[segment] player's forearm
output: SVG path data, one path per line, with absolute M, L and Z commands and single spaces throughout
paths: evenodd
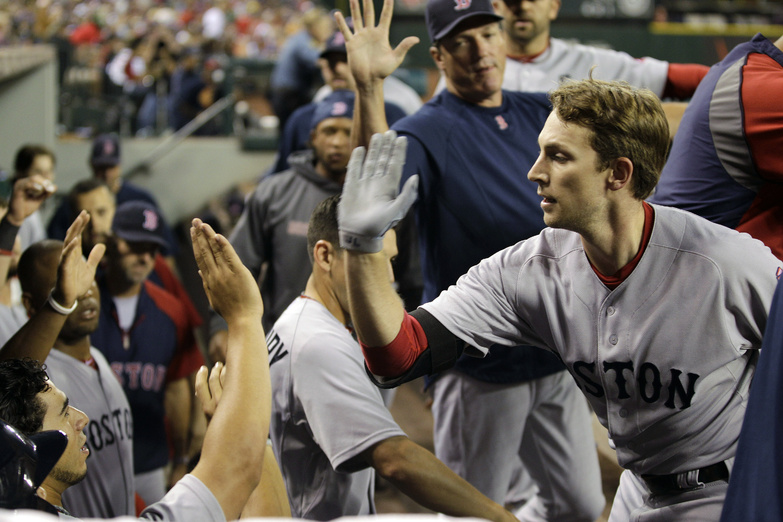
M 409 497 L 428 509 L 451 516 L 469 516 L 497 521 L 509 521 L 516 520 L 508 511 L 482 494 L 466 481 L 454 473 L 430 452 L 405 437 L 393 437 L 377 445 L 372 451 L 372 462 L 379 474 L 388 480 Z
M 347 284 L 352 320 L 360 341 L 368 347 L 381 347 L 390 344 L 397 336 L 405 313 L 402 302 L 392 286 L 389 278 L 387 262 L 382 252 L 369 254 L 352 251 L 347 251 Z
M 383 79 L 378 79 L 363 85 L 357 85 L 357 93 L 355 101 L 352 131 L 352 148 L 360 146 L 367 147 L 373 134 L 383 132 L 389 129 L 386 118 L 383 88 Z
M 220 502 L 228 520 L 236 519 L 260 480 L 265 445 L 271 412 L 271 393 L 269 383 L 267 352 L 260 317 L 245 317 L 228 322 L 228 343 L 225 380 L 222 397 L 206 432 L 200 461 L 193 473 L 207 485 Z
M 57 312 L 47 304 L 40 308 L 14 335 L 0 350 L 0 360 L 27 357 L 43 363 L 46 359 L 55 343 L 62 328 L 65 323 L 67 316 Z

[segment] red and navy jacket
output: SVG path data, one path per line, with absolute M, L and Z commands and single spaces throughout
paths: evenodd
M 169 449 L 165 424 L 164 396 L 167 383 L 189 376 L 205 362 L 195 341 L 185 308 L 174 296 L 149 281 L 145 281 L 139 295 L 134 323 L 128 331 L 123 331 L 120 327 L 114 301 L 105 283 L 105 278 L 99 278 L 99 285 L 101 292 L 101 311 L 98 329 L 91 335 L 91 343 L 104 354 L 127 395 L 133 417 L 134 429 L 134 461 L 135 473 L 150 471 L 166 465 L 169 460 Z

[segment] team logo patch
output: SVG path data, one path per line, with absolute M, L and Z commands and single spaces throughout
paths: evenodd
M 142 225 L 145 230 L 154 231 L 158 228 L 158 224 L 159 220 L 157 213 L 150 209 L 146 209 L 143 211 L 144 221 Z
M 473 0 L 455 0 L 455 6 L 454 10 L 459 11 L 464 10 L 470 8 L 472 1 Z
M 776 271 L 776 277 L 779 281 L 781 277 L 782 274 L 783 276 L 783 268 L 779 267 L 778 267 Z
M 114 143 L 110 140 L 108 140 L 103 143 L 103 154 L 106 156 L 113 156 L 114 154 L 115 148 Z
M 497 123 L 500 130 L 506 130 L 509 126 L 507 122 L 505 120 L 502 115 L 498 115 L 494 118 Z
M 338 101 L 333 104 L 331 112 L 331 115 L 336 117 L 338 116 L 345 115 L 348 111 L 348 105 L 342 101 Z

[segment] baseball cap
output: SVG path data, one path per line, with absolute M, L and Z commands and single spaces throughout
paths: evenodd
M 429 0 L 427 3 L 425 17 L 429 35 L 432 42 L 436 42 L 446 36 L 460 23 L 467 19 L 481 16 L 497 21 L 504 19 L 495 13 L 491 0 Z
M 354 102 L 355 96 L 353 91 L 347 90 L 339 90 L 332 93 L 317 104 L 311 120 L 311 124 L 310 129 L 313 130 L 322 121 L 329 118 L 339 118 L 337 117 L 352 119 L 353 117 Z
M 338 53 L 347 54 L 345 38 L 341 31 L 338 29 L 326 42 L 324 50 L 320 53 L 320 57 L 322 58 L 331 53 Z M 351 17 L 346 17 L 345 20 L 349 28 L 353 29 L 353 25 Z
M 0 419 L 0 508 L 9 509 L 43 509 L 53 512 L 53 508 L 36 495 L 36 491 L 58 461 L 66 448 L 68 440 L 66 434 L 58 430 L 41 432 L 28 437 L 4 421 Z
M 90 164 L 97 167 L 114 167 L 120 163 L 120 149 L 119 138 L 114 134 L 103 134 L 96 137 L 92 145 L 92 150 L 90 158 Z
M 129 242 L 142 242 L 155 243 L 164 248 L 168 245 L 163 235 L 162 220 L 158 209 L 148 202 L 136 200 L 123 203 L 117 207 L 112 224 L 113 234 Z

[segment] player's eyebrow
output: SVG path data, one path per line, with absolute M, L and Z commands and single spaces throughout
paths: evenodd
M 61 416 L 66 412 L 69 406 L 69 398 L 66 397 L 66 398 L 63 404 L 63 407 L 60 413 Z

